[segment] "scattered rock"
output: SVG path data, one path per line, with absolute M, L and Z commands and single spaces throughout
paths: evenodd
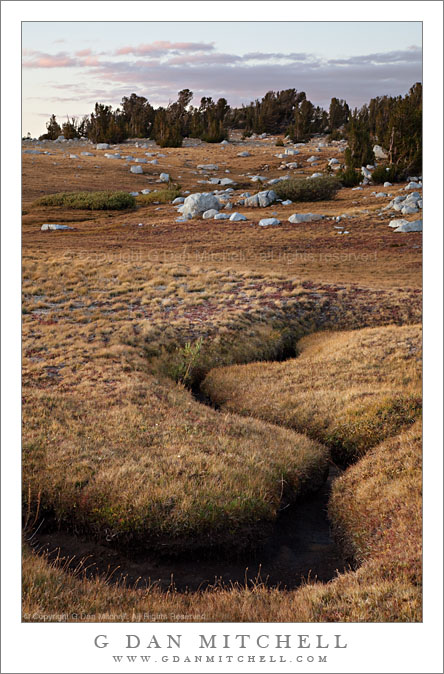
M 202 216 L 203 219 L 209 219 L 214 218 L 214 216 L 218 214 L 218 210 L 213 208 L 204 212 Z
M 277 197 L 276 193 L 272 190 L 265 190 L 245 199 L 244 204 L 247 207 L 266 207 L 270 205 L 275 201 Z
M 323 215 L 310 213 L 300 214 L 295 213 L 290 216 L 288 220 L 290 223 L 295 224 L 306 222 L 310 222 L 323 219 L 325 216 Z
M 159 177 L 160 182 L 164 182 L 167 183 L 170 181 L 170 177 L 168 173 L 161 173 Z
M 276 218 L 264 218 L 266 219 L 261 219 L 258 224 L 258 225 L 262 227 L 271 226 L 281 225 L 281 221 Z
M 406 215 L 410 214 L 417 213 L 419 209 L 413 204 L 406 204 L 401 210 L 402 215 Z
M 183 204 L 186 198 L 178 196 L 180 197 L 176 197 L 172 202 L 173 205 Z
M 375 145 L 373 148 L 374 156 L 375 154 L 376 159 L 387 159 L 388 157 L 387 153 L 386 153 L 380 145 Z
M 131 166 L 130 168 L 130 172 L 134 174 L 143 174 L 143 168 L 140 166 Z
M 408 224 L 408 221 L 404 219 L 393 219 L 395 220 L 391 220 L 389 224 L 389 227 L 393 228 L 397 228 L 405 224 Z
M 234 212 L 229 218 L 230 221 L 245 221 L 248 219 L 244 215 L 238 212 Z
M 219 168 L 219 166 L 215 164 L 203 164 L 197 166 L 197 169 L 206 170 L 218 170 Z
M 239 153 L 236 155 L 239 157 L 250 157 L 251 155 L 248 151 L 244 151 Z
M 406 223 L 401 225 L 395 229 L 393 230 L 396 232 L 422 232 L 422 219 Z
M 107 143 L 99 143 L 96 145 L 96 149 L 99 150 L 105 150 L 109 149 L 109 144 Z
M 193 217 L 211 209 L 218 211 L 221 207 L 219 200 L 213 195 L 209 193 L 195 193 L 189 195 L 184 201 L 182 212 L 185 215 L 189 215 Z
M 228 219 L 230 218 L 230 214 L 226 213 L 217 213 L 214 217 L 213 219 L 216 220 L 221 220 Z
M 66 225 L 44 223 L 41 227 L 41 231 L 45 231 L 64 230 L 72 230 L 73 228 Z

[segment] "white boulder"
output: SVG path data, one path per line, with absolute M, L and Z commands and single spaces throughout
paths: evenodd
M 274 190 L 265 190 L 245 199 L 244 206 L 249 207 L 260 207 L 264 208 L 272 204 L 276 200 L 277 196 Z
M 167 183 L 170 181 L 170 177 L 168 173 L 161 173 L 159 177 L 160 182 L 164 182 Z
M 54 224 L 52 224 L 46 223 L 41 226 L 41 231 L 45 231 L 64 230 L 69 230 L 74 229 L 66 225 Z
M 401 225 L 395 229 L 393 230 L 396 232 L 422 232 L 422 219 L 406 223 Z
M 276 218 L 264 218 L 266 219 L 261 219 L 258 224 L 262 227 L 280 225 L 281 221 Z
M 288 220 L 290 223 L 295 224 L 306 222 L 310 222 L 323 219 L 325 216 L 319 214 L 307 213 L 303 214 L 299 214 L 295 213 L 290 216 Z
M 228 219 L 230 218 L 230 214 L 226 213 L 216 213 L 213 219 L 216 220 L 223 220 Z
M 194 217 L 211 209 L 215 209 L 217 211 L 221 208 L 221 204 L 215 196 L 209 193 L 195 193 L 190 195 L 184 200 L 182 211 L 183 215 Z
M 245 221 L 248 219 L 244 215 L 238 212 L 234 212 L 229 218 L 230 221 Z
M 388 157 L 387 153 L 386 153 L 380 145 L 375 145 L 373 148 L 374 156 L 375 154 L 376 159 L 387 159 Z
M 401 210 L 402 215 L 407 215 L 415 213 L 417 213 L 419 209 L 417 207 L 415 204 L 405 204 Z
M 105 150 L 109 149 L 109 144 L 107 143 L 99 143 L 96 145 L 96 149 L 99 150 Z
M 130 168 L 130 172 L 134 174 L 143 174 L 143 169 L 141 166 L 137 165 L 138 166 L 131 166 Z
M 213 208 L 204 212 L 202 216 L 203 219 L 209 219 L 214 218 L 214 216 L 218 214 L 218 210 Z
M 405 219 L 395 219 L 390 221 L 389 226 L 390 227 L 395 229 L 405 224 L 408 224 L 408 221 Z
M 219 166 L 215 164 L 203 164 L 197 166 L 197 169 L 206 170 L 218 170 L 219 168 Z

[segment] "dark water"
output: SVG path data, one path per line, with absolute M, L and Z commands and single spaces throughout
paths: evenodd
M 236 560 L 220 557 L 213 559 L 200 557 L 194 553 L 188 557 L 170 560 L 147 556 L 129 557 L 124 552 L 66 532 L 38 533 L 33 542 L 37 549 L 50 553 L 50 558 L 63 557 L 70 568 L 81 568 L 90 577 L 103 573 L 114 580 L 125 578 L 128 585 L 132 586 L 137 582 L 138 588 L 156 582 L 163 588 L 169 587 L 173 582 L 177 590 L 194 590 L 218 583 L 228 585 L 232 583 L 251 584 L 258 579 L 270 586 L 290 589 L 297 587 L 306 579 L 317 580 L 325 582 L 333 578 L 348 566 L 337 549 L 331 536 L 326 511 L 331 482 L 338 473 L 338 469 L 331 467 L 329 478 L 319 491 L 285 510 L 280 514 L 271 536 L 261 548 L 240 560 Z

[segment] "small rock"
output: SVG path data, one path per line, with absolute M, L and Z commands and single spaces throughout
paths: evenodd
M 281 225 L 281 221 L 276 218 L 264 218 L 266 219 L 261 219 L 258 224 L 258 225 L 262 227 L 271 226 Z
M 404 219 L 393 219 L 395 220 L 391 220 L 389 224 L 389 227 L 394 228 L 396 228 L 405 224 L 408 224 L 408 221 Z
M 323 219 L 325 216 L 317 214 L 310 213 L 300 214 L 295 213 L 290 216 L 288 220 L 290 223 L 295 224 L 306 222 L 310 222 Z
M 401 225 L 395 229 L 393 230 L 396 232 L 422 232 L 422 220 L 415 220 L 417 221 L 408 222 L 404 224 Z
M 167 183 L 170 181 L 170 177 L 168 173 L 161 173 L 159 177 L 160 182 L 164 182 Z
M 238 213 L 240 212 L 234 212 L 229 218 L 230 221 L 246 221 L 247 219 L 245 215 Z
M 41 226 L 41 231 L 46 231 L 65 230 L 72 230 L 73 228 L 66 225 L 54 224 L 53 224 L 46 223 Z
M 134 174 L 143 174 L 143 168 L 140 166 L 131 166 L 130 168 L 130 172 Z
M 216 209 L 210 209 L 206 211 L 205 211 L 202 216 L 203 219 L 207 219 L 214 218 L 214 216 L 218 214 L 218 210 Z

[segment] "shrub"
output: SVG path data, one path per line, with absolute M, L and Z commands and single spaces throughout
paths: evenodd
M 376 168 L 372 173 L 372 182 L 376 184 L 382 184 L 387 181 L 392 182 L 397 182 L 401 180 L 404 176 L 405 172 L 401 169 L 393 165 L 388 166 L 386 165 L 381 165 Z
M 332 199 L 341 186 L 338 180 L 333 177 L 326 176 L 324 177 L 305 179 L 294 179 L 284 180 L 274 186 L 274 190 L 279 198 L 284 199 L 290 199 L 295 202 L 299 201 L 301 202 L 322 201 Z
M 148 194 L 140 195 L 137 197 L 136 201 L 138 205 L 147 205 L 151 204 L 155 202 L 164 204 L 169 203 L 177 197 L 180 196 L 181 189 L 181 185 L 174 185 L 171 187 L 166 187 L 163 189 L 154 191 Z
M 99 192 L 79 192 L 50 194 L 42 197 L 33 202 L 33 206 L 57 206 L 76 209 L 99 210 L 123 210 L 135 208 L 136 203 L 135 198 L 126 192 L 120 191 L 113 192 L 109 191 L 101 191 Z
M 282 139 L 280 138 L 276 141 L 275 145 L 279 147 L 283 147 L 284 145 L 284 143 Z
M 353 168 L 352 167 L 348 167 L 342 170 L 341 170 L 336 174 L 338 179 L 343 187 L 353 187 L 358 186 L 362 179 L 362 175 Z

